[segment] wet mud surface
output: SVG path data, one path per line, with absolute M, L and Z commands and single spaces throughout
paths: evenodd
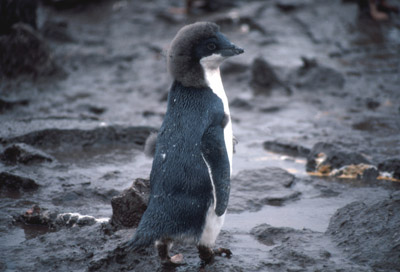
M 238 141 L 234 157 L 231 198 L 224 226 L 216 246 L 231 248 L 232 258 L 218 258 L 202 271 L 399 271 L 400 261 L 399 203 L 400 151 L 400 15 L 393 14 L 388 22 L 377 22 L 358 16 L 357 4 L 316 0 L 232 1 L 227 5 L 215 6 L 213 13 L 196 8 L 191 16 L 177 13 L 173 7 L 183 6 L 183 1 L 104 1 L 79 4 L 75 1 L 45 1 L 47 5 L 39 5 L 35 25 L 29 25 L 32 16 L 0 37 L 0 48 L 10 40 L 23 46 L 30 40 L 36 43 L 36 52 L 31 59 L 16 58 L 17 71 L 10 66 L 0 72 L 0 271 L 174 271 L 162 268 L 153 248 L 139 253 L 126 252 L 118 246 L 130 238 L 146 201 L 146 184 L 153 161 L 142 152 L 146 138 L 160 126 L 166 109 L 166 97 L 171 81 L 166 71 L 165 52 L 173 36 L 184 24 L 202 20 L 215 21 L 233 42 L 245 49 L 245 54 L 224 63 L 221 68 L 224 85 L 231 107 L 234 134 Z M 172 251 L 184 253 L 186 264 L 175 271 L 200 271 L 201 265 L 194 247 L 178 243 Z M 137 207 L 136 213 L 129 216 L 130 207 Z M 41 65 L 30 67 L 30 61 Z

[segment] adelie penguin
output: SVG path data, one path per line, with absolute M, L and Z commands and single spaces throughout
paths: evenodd
M 220 31 L 216 24 L 209 22 L 198 22 L 184 27 L 177 33 L 170 46 L 168 53 L 168 69 L 174 80 L 169 93 L 167 112 L 157 137 L 155 152 L 150 178 L 150 196 L 147 209 L 143 215 L 133 238 L 126 245 L 128 249 L 135 250 L 155 244 L 163 265 L 178 265 L 183 263 L 183 257 L 180 253 L 170 258 L 168 251 L 175 240 L 191 242 L 198 246 L 199 256 L 205 263 L 211 262 L 215 255 L 232 255 L 231 250 L 221 248 L 214 250 L 212 248 L 223 224 L 229 198 L 233 148 L 231 119 L 227 99 L 220 76 L 219 65 L 227 58 L 241 54 L 244 50 L 231 43 Z

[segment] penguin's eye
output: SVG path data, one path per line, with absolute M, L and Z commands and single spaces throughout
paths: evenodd
M 209 49 L 211 51 L 216 49 L 216 44 L 214 43 L 208 43 L 207 45 L 207 49 Z

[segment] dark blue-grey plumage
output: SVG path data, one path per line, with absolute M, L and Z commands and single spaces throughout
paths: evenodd
M 213 189 L 208 167 L 209 166 L 214 184 L 217 201 L 215 212 L 219 216 L 225 212 L 228 203 L 230 187 L 230 168 L 227 152 L 224 141 L 223 129 L 226 123 L 226 117 L 221 99 L 208 87 L 199 88 L 185 87 L 176 80 L 171 87 L 168 99 L 168 109 L 163 123 L 157 137 L 156 151 L 150 177 L 151 192 L 148 207 L 129 246 L 134 249 L 149 245 L 157 240 L 180 238 L 189 238 L 198 241 L 202 233 L 208 209 L 213 202 Z

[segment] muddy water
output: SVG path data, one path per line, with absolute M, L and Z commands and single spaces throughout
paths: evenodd
M 153 128 L 159 128 L 166 108 L 165 95 L 171 81 L 165 70 L 165 49 L 177 30 L 186 23 L 201 20 L 217 21 L 230 39 L 247 51 L 244 55 L 224 64 L 222 68 L 224 84 L 231 106 L 234 133 L 239 142 L 234 156 L 231 205 L 217 245 L 231 248 L 235 256 L 231 259 L 219 259 L 205 271 L 323 271 L 397 271 L 392 264 L 376 266 L 379 260 L 361 261 L 343 250 L 326 231 L 335 212 L 356 200 L 371 205 L 387 199 L 400 188 L 398 184 L 385 181 L 344 180 L 309 176 L 305 170 L 306 158 L 268 152 L 263 147 L 263 141 L 282 141 L 309 148 L 321 141 L 336 144 L 350 151 L 363 153 L 373 164 L 400 155 L 399 71 L 400 27 L 398 16 L 384 24 L 358 20 L 356 5 L 322 1 L 235 2 L 237 7 L 210 13 L 200 12 L 189 17 L 169 12 L 169 7 L 183 3 L 160 1 L 148 2 L 112 1 L 60 11 L 40 6 L 39 27 L 46 22 L 67 22 L 66 32 L 71 38 L 69 42 L 46 38 L 54 56 L 66 72 L 66 78 L 28 80 L 24 77 L 12 80 L 2 80 L 0 87 L 1 98 L 13 101 L 28 99 L 29 104 L 15 106 L 0 113 L 2 153 L 10 143 L 26 143 L 52 157 L 52 162 L 0 164 L 0 170 L 31 178 L 41 185 L 37 191 L 0 192 L 0 271 L 162 271 L 153 253 L 139 257 L 130 253 L 121 259 L 115 247 L 132 236 L 133 230 L 111 230 L 106 220 L 112 216 L 111 199 L 129 187 L 135 178 L 148 178 L 152 161 L 142 153 L 143 136 Z M 88 215 L 98 219 L 94 225 L 48 227 L 14 222 L 34 205 L 51 212 Z M 268 95 L 255 96 L 250 85 L 252 61 L 260 56 L 270 63 L 278 77 L 293 89 L 291 96 L 277 86 Z M 337 82 L 319 81 L 322 76 L 299 77 L 297 73 L 302 63 L 301 56 L 316 58 L 320 66 L 329 67 L 346 82 L 341 86 Z M 184 252 L 187 264 L 175 271 L 197 271 L 200 267 L 194 248 L 179 245 L 175 250 Z M 294 7 L 291 12 L 284 11 L 275 4 L 283 2 Z M 143 134 L 134 131 L 138 126 L 151 127 Z M 292 181 L 287 187 L 279 185 L 287 179 Z M 31 133 L 39 133 L 42 138 L 33 138 Z M 261 235 L 268 232 L 273 242 Z M 257 188 L 267 188 L 262 195 Z M 246 184 L 245 191 L 239 184 Z

